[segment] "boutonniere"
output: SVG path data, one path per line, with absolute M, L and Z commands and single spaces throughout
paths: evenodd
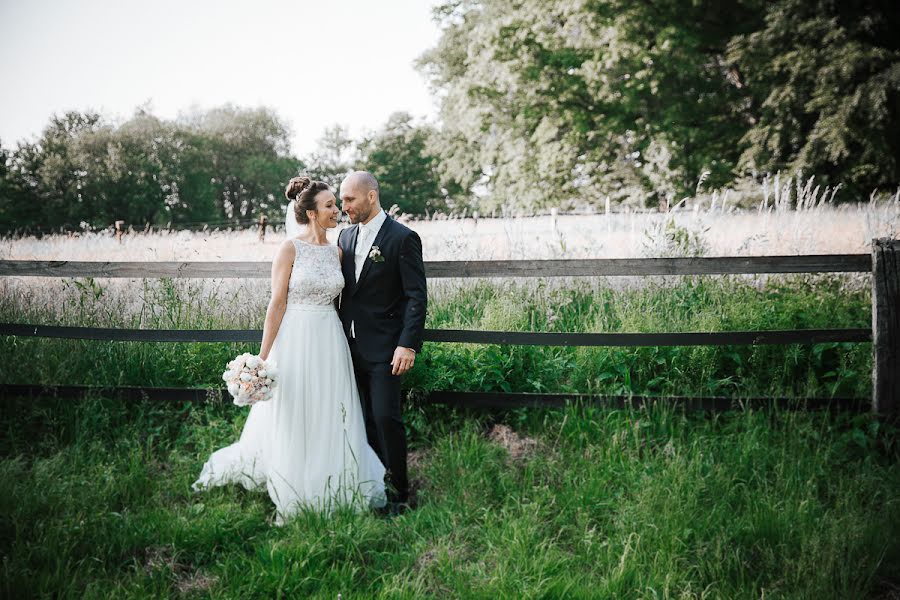
M 372 247 L 368 256 L 372 261 L 377 263 L 384 262 L 385 259 L 382 255 L 378 246 L 372 246 Z

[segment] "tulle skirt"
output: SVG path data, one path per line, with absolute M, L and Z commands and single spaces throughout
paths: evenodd
M 289 305 L 286 310 L 269 356 L 278 366 L 278 384 L 270 401 L 256 403 L 251 407 L 239 441 L 213 453 L 193 486 L 195 490 L 237 482 L 249 490 L 265 485 L 278 512 L 278 523 L 304 507 L 327 512 L 339 506 L 350 506 L 359 510 L 385 505 L 384 466 L 367 441 L 364 421 L 349 348 L 336 311 L 332 305 Z

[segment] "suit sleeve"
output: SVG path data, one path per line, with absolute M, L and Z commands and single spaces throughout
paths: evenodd
M 421 242 L 417 233 L 410 231 L 401 244 L 399 260 L 399 269 L 402 288 L 406 301 L 406 306 L 403 318 L 403 327 L 398 342 L 398 346 L 413 348 L 417 353 L 421 351 L 427 307 L 427 289 Z

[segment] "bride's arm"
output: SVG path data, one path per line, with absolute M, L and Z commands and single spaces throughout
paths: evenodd
M 267 309 L 264 326 L 261 347 L 259 355 L 263 360 L 267 359 L 277 334 L 286 309 L 288 285 L 295 256 L 296 250 L 292 241 L 288 240 L 281 245 L 272 264 L 271 281 L 272 289 L 271 298 Z
M 342 291 L 333 301 L 336 310 L 340 309 L 342 298 Z M 343 251 L 339 244 L 338 246 L 339 260 L 339 265 L 343 265 Z

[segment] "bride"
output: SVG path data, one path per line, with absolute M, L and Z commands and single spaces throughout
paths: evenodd
M 252 405 L 239 441 L 213 453 L 193 486 L 195 490 L 236 482 L 249 489 L 265 485 L 277 511 L 276 524 L 305 507 L 328 513 L 340 504 L 359 509 L 383 507 L 386 501 L 383 464 L 368 443 L 350 351 L 335 307 L 345 282 L 341 270 L 341 248 L 328 242 L 325 230 L 336 227 L 340 211 L 327 184 L 296 176 L 288 184 L 284 195 L 294 203 L 296 220 L 307 228 L 281 245 L 272 265 L 272 296 L 267 309 L 259 357 L 276 362 L 280 377 L 271 400 Z

